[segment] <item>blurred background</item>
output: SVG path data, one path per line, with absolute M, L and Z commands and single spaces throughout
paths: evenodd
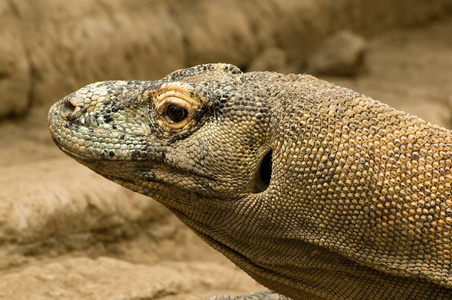
M 220 255 L 205 245 L 164 208 L 150 199 L 133 193 L 107 181 L 64 155 L 53 145 L 46 125 L 47 111 L 55 101 L 93 81 L 120 79 L 152 80 L 160 78 L 177 69 L 208 62 L 223 62 L 237 65 L 244 71 L 275 71 L 285 73 L 309 73 L 354 90 L 448 128 L 452 128 L 452 0 L 247 0 L 78 0 L 0 0 L 0 299 L 203 299 L 216 293 L 240 293 L 264 289 Z

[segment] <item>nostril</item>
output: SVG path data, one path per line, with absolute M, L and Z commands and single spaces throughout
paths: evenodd
M 75 104 L 74 106 L 70 101 L 65 101 L 63 105 L 62 110 L 65 115 L 68 115 L 72 113 L 76 108 Z
M 79 106 L 75 105 L 76 101 L 74 101 L 72 97 L 70 97 L 63 102 L 62 108 L 62 112 L 63 116 L 67 119 L 72 119 L 78 116 L 78 111 L 79 113 L 81 109 Z

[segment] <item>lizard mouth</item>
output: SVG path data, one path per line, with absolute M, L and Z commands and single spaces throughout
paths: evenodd
M 76 152 L 71 151 L 60 144 L 54 136 L 52 134 L 52 139 L 54 143 L 55 143 L 57 147 L 67 155 L 74 159 L 79 160 L 86 160 L 86 158 L 82 156 L 75 153 Z
M 167 165 L 159 163 L 151 159 L 143 160 L 106 160 L 99 158 L 93 158 L 80 155 L 62 146 L 55 141 L 59 148 L 66 154 L 73 159 L 89 168 L 100 175 L 127 188 L 142 194 L 144 186 L 151 190 L 156 187 L 185 190 L 193 190 L 202 194 L 204 192 L 208 194 L 212 191 L 212 185 L 216 179 L 206 174 L 188 172 L 177 168 L 173 168 Z

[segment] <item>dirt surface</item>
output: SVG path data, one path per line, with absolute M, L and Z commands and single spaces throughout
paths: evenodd
M 31 110 L 26 118 L 0 122 L 0 293 L 0 299 L 200 299 L 219 293 L 237 294 L 264 289 L 223 257 L 208 247 L 164 208 L 153 200 L 126 190 L 104 179 L 67 157 L 54 146 L 46 129 L 47 105 L 40 105 Z M 366 41 L 365 53 L 360 72 L 351 77 L 321 75 L 321 77 L 340 85 L 346 86 L 400 109 L 405 110 L 435 123 L 452 129 L 452 19 L 446 18 L 421 26 L 385 31 Z M 304 67 L 284 57 L 286 51 L 276 49 L 262 57 L 256 68 L 266 66 L 265 57 L 278 57 L 281 71 L 307 69 L 312 58 L 306 55 Z

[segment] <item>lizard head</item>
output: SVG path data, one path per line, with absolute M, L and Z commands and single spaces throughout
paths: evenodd
M 269 124 L 271 113 L 266 99 L 259 94 L 259 88 L 242 78 L 242 72 L 236 67 L 225 64 L 208 64 L 177 71 L 158 81 L 109 81 L 90 84 L 67 96 L 52 106 L 48 116 L 48 125 L 54 141 L 66 154 L 105 177 L 135 191 L 149 196 L 170 206 L 178 206 L 197 198 L 222 199 L 237 199 L 250 194 L 263 192 L 269 184 L 271 172 L 271 157 Z

